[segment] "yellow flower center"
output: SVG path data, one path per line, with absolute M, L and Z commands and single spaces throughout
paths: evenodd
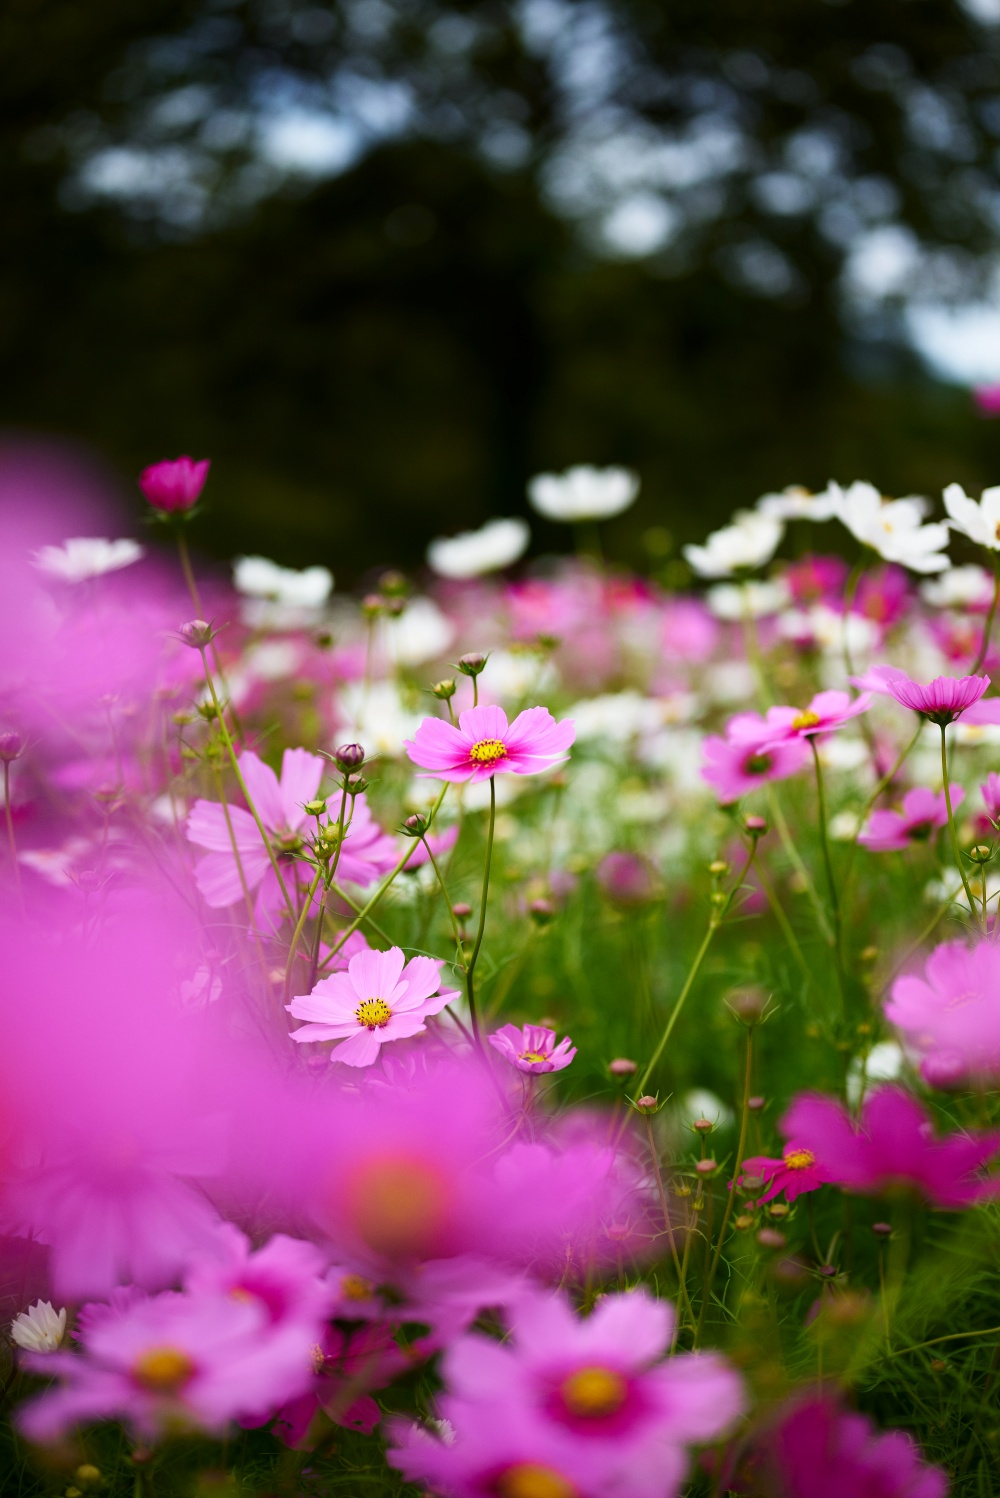
M 152 1348 L 141 1354 L 133 1366 L 133 1375 L 137 1382 L 152 1393 L 165 1394 L 178 1393 L 195 1373 L 195 1366 L 185 1352 L 169 1346 Z
M 479 764 L 492 764 L 508 755 L 505 743 L 497 739 L 485 739 L 475 743 L 469 751 L 469 756 L 472 761 Z
M 815 1164 L 815 1157 L 813 1153 L 806 1149 L 788 1151 L 783 1157 L 783 1162 L 787 1169 L 798 1170 L 805 1169 Z
M 820 723 L 820 716 L 816 713 L 810 710 L 803 710 L 796 715 L 792 720 L 791 727 L 795 730 L 802 730 L 814 727 Z
M 317 1374 L 321 1372 L 324 1366 L 326 1359 L 325 1353 L 321 1345 L 317 1343 L 310 1348 L 310 1365 L 314 1373 Z
M 449 1196 L 445 1179 L 430 1163 L 418 1158 L 390 1157 L 360 1162 L 350 1187 L 348 1215 L 358 1236 L 374 1251 L 390 1256 L 409 1255 L 432 1257 L 448 1216 Z
M 341 1296 L 348 1301 L 362 1301 L 371 1297 L 373 1293 L 373 1287 L 371 1282 L 359 1275 L 348 1274 L 343 1277 L 340 1287 Z
M 497 1498 L 576 1498 L 577 1489 L 566 1478 L 552 1468 L 531 1463 L 518 1463 L 506 1469 L 496 1482 Z
M 620 1409 L 627 1395 L 627 1384 L 622 1375 L 613 1370 L 598 1366 L 582 1368 L 568 1377 L 563 1383 L 560 1390 L 564 1404 L 571 1414 L 581 1417 L 597 1418 L 615 1413 Z
M 381 998 L 370 998 L 360 1003 L 356 1011 L 356 1017 L 359 1023 L 370 1031 L 380 1028 L 384 1028 L 390 1020 L 392 1013 L 390 1006 Z
M 528 1051 L 519 1054 L 519 1060 L 525 1061 L 531 1063 L 536 1063 L 543 1062 L 548 1058 L 537 1052 Z

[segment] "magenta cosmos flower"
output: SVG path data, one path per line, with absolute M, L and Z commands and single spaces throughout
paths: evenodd
M 819 1163 L 812 1150 L 796 1139 L 792 1139 L 786 1145 L 780 1158 L 764 1157 L 750 1157 L 744 1160 L 739 1183 L 745 1187 L 747 1179 L 759 1178 L 768 1188 L 757 1197 L 758 1204 L 769 1202 L 783 1191 L 789 1202 L 830 1182 L 833 1178 L 825 1167 Z
M 222 1433 L 231 1420 L 274 1406 L 308 1388 L 311 1372 L 310 1345 L 295 1328 L 292 1332 L 269 1330 L 259 1304 L 230 1294 L 180 1294 L 170 1292 L 91 1319 L 80 1353 L 52 1353 L 32 1364 L 47 1377 L 62 1376 L 63 1385 L 24 1407 L 20 1415 L 21 1428 L 30 1441 L 57 1441 L 74 1427 L 97 1420 L 121 1419 L 148 1440 L 183 1428 Z
M 259 1307 L 267 1323 L 272 1326 L 298 1323 L 309 1338 L 316 1340 L 334 1302 L 334 1293 L 326 1277 L 328 1257 L 310 1242 L 280 1234 L 273 1235 L 261 1248 L 254 1250 L 248 1238 L 234 1224 L 221 1223 L 212 1252 L 202 1254 L 192 1263 L 185 1278 L 185 1288 L 192 1293 L 224 1294 L 251 1301 Z
M 995 828 L 1000 827 L 1000 775 L 992 771 L 980 788 L 987 817 Z
M 981 942 L 970 948 L 956 941 L 939 945 L 928 957 L 922 977 L 914 974 L 896 978 L 885 1010 L 887 1018 L 902 1032 L 910 1046 L 922 1055 L 924 1077 L 934 1085 L 956 1083 L 970 1078 L 991 1079 L 1000 1076 L 1000 948 L 992 942 Z
M 191 842 L 210 851 L 195 867 L 196 885 L 208 905 L 218 909 L 242 899 L 241 870 L 249 891 L 259 890 L 258 910 L 272 916 L 282 908 L 281 896 L 266 847 L 249 810 L 198 799 L 188 817 L 187 836 Z M 238 762 L 248 791 L 288 883 L 305 880 L 312 871 L 297 857 L 303 846 L 302 830 L 307 820 L 304 805 L 315 798 L 327 761 L 302 749 L 285 749 L 280 778 L 251 751 L 244 751 Z M 366 888 L 396 864 L 396 844 L 375 824 L 363 795 L 357 796 L 336 871 L 340 880 Z M 240 863 L 232 846 L 235 839 Z
M 779 1125 L 781 1132 L 812 1153 L 833 1182 L 850 1191 L 876 1195 L 907 1188 L 942 1210 L 958 1210 L 1000 1192 L 1000 1177 L 980 1177 L 981 1168 L 1000 1151 L 1000 1131 L 985 1134 L 955 1133 L 941 1140 L 933 1137 L 931 1119 L 916 1100 L 897 1086 L 882 1086 L 871 1094 L 863 1105 L 857 1129 L 843 1105 L 829 1097 L 806 1093 L 795 1099 Z
M 337 1040 L 343 1042 L 331 1052 L 331 1060 L 358 1067 L 371 1065 L 378 1057 L 381 1046 L 386 1042 L 407 1038 L 425 1030 L 424 1018 L 437 1013 L 459 995 L 455 990 L 439 991 L 442 962 L 420 955 L 406 963 L 402 950 L 395 946 L 387 951 L 368 950 L 352 957 L 345 972 L 337 972 L 320 981 L 309 995 L 296 996 L 287 1008 L 293 1017 L 307 1022 L 290 1034 L 293 1040 L 303 1043 Z
M 811 758 L 809 747 L 801 736 L 787 733 L 787 728 L 770 716 L 778 710 L 772 708 L 766 718 L 754 713 L 736 714 L 727 724 L 725 737 L 709 736 L 702 743 L 704 761 L 700 776 L 714 787 L 721 803 L 727 804 L 751 792 L 762 784 L 787 778 L 803 769 Z
M 425 719 L 412 739 L 405 744 L 409 758 L 428 772 L 428 776 L 456 782 L 485 780 L 502 770 L 522 774 L 537 773 L 565 760 L 575 737 L 575 726 L 571 720 L 556 721 L 545 707 L 538 706 L 525 710 L 509 725 L 504 711 L 499 706 L 478 706 L 461 713 L 458 727 L 433 717 Z
M 900 1431 L 879 1432 L 865 1415 L 843 1410 L 833 1399 L 816 1395 L 795 1401 L 754 1449 L 753 1472 L 757 1475 L 762 1464 L 774 1482 L 766 1491 L 779 1491 L 783 1498 L 944 1498 L 948 1490 L 948 1477 L 942 1469 L 926 1465 L 910 1435 Z
M 171 514 L 189 511 L 196 505 L 206 482 L 210 467 L 210 459 L 196 461 L 187 456 L 182 456 L 175 460 L 163 460 L 144 469 L 139 478 L 139 484 L 145 496 L 154 507 L 164 513 Z
M 963 712 L 981 699 L 990 684 L 989 676 L 970 676 L 961 678 L 942 676 L 925 685 L 913 681 L 903 673 L 893 673 L 884 676 L 884 689 L 901 704 L 923 715 L 931 721 L 943 726 L 960 717 Z
M 947 825 L 948 816 L 944 793 L 916 786 L 904 795 L 901 812 L 882 808 L 873 812 L 857 840 L 859 844 L 873 851 L 901 851 L 916 842 L 927 842 L 934 832 Z M 964 798 L 964 789 L 954 785 L 951 789 L 952 807 L 957 807 Z
M 873 694 L 869 689 L 853 699 L 849 693 L 838 690 L 828 690 L 817 693 L 807 707 L 801 709 L 789 706 L 776 706 L 768 709 L 763 721 L 762 736 L 773 728 L 773 738 L 762 738 L 762 748 L 787 740 L 814 737 L 834 731 L 865 711 L 870 706 Z M 727 735 L 732 727 L 734 719 L 727 730 Z
M 522 1072 L 537 1074 L 561 1070 L 568 1066 L 577 1054 L 568 1036 L 557 1043 L 554 1030 L 535 1025 L 526 1025 L 520 1028 L 512 1024 L 507 1024 L 489 1036 L 489 1043 L 513 1066 Z

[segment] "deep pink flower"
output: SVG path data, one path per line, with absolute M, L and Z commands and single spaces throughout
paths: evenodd
M 910 592 L 909 578 L 904 568 L 892 564 L 865 573 L 860 580 L 851 610 L 886 629 L 894 623 L 903 615 Z
M 901 851 L 916 842 L 927 841 L 935 831 L 947 825 L 947 809 L 944 792 L 934 792 L 924 787 L 914 787 L 904 795 L 901 812 L 882 808 L 873 812 L 858 837 L 857 842 L 873 851 Z M 952 807 L 957 807 L 965 797 L 963 787 L 951 786 Z
M 990 684 L 989 676 L 971 676 L 960 678 L 942 676 L 925 685 L 913 681 L 903 673 L 885 676 L 885 690 L 903 705 L 925 716 L 939 725 L 945 725 L 956 719 L 983 696 Z
M 321 1410 L 338 1426 L 371 1434 L 383 1413 L 369 1391 L 382 1388 L 403 1373 L 416 1359 L 407 1357 L 394 1340 L 391 1326 L 379 1323 L 354 1328 L 326 1327 L 313 1348 L 313 1373 L 309 1389 L 253 1423 L 272 1423 L 272 1432 L 286 1445 L 294 1449 L 310 1449 L 326 1432 L 323 1422 L 310 1440 L 310 1427 Z
M 809 747 L 798 735 L 790 737 L 782 733 L 782 724 L 769 716 L 776 710 L 771 708 L 767 720 L 754 713 L 738 714 L 727 723 L 726 737 L 708 736 L 702 744 L 704 763 L 701 769 L 702 778 L 714 787 L 721 803 L 726 804 L 748 794 L 762 784 L 787 778 L 803 769 L 811 758 Z
M 522 1072 L 537 1074 L 561 1070 L 568 1066 L 577 1054 L 568 1036 L 557 1043 L 554 1030 L 536 1025 L 526 1025 L 522 1028 L 509 1023 L 489 1036 L 489 1043 L 513 1066 Z
M 768 1476 L 762 1491 L 780 1493 L 783 1498 L 945 1498 L 949 1484 L 945 1471 L 922 1462 L 920 1451 L 909 1435 L 901 1431 L 880 1432 L 866 1416 L 842 1409 L 834 1399 L 818 1394 L 801 1397 L 785 1407 L 779 1421 L 753 1446 L 750 1467 L 759 1482 L 762 1468 Z M 735 1491 L 745 1491 L 738 1478 L 730 1477 Z
M 980 788 L 984 803 L 987 817 L 994 827 L 1000 826 L 1000 774 L 991 771 Z
M 740 1184 L 748 1177 L 762 1179 L 768 1188 L 757 1197 L 758 1204 L 769 1202 L 783 1191 L 789 1203 L 801 1195 L 812 1191 L 833 1180 L 825 1166 L 818 1162 L 814 1152 L 796 1139 L 790 1139 L 779 1158 L 762 1156 L 745 1158 L 742 1168 Z
M 993 417 L 1000 416 L 1000 383 L 974 387 L 973 395 L 974 401 L 980 414 L 986 417 Z
M 200 1255 L 189 1268 L 184 1287 L 192 1293 L 233 1295 L 257 1304 L 269 1325 L 299 1323 L 307 1340 L 317 1340 L 332 1303 L 332 1292 L 325 1276 L 327 1257 L 314 1244 L 277 1233 L 255 1251 L 247 1237 L 231 1223 L 221 1225 L 213 1252 Z
M 406 962 L 401 948 L 394 947 L 386 951 L 369 950 L 351 957 L 346 973 L 337 971 L 319 982 L 309 995 L 296 996 L 287 1007 L 293 1017 L 307 1022 L 290 1034 L 292 1039 L 301 1043 L 341 1040 L 329 1059 L 353 1066 L 369 1066 L 377 1059 L 381 1045 L 388 1041 L 407 1038 L 424 1031 L 426 1017 L 437 1013 L 458 996 L 455 990 L 439 991 L 442 962 L 419 955 Z
M 904 1187 L 924 1197 L 930 1204 L 943 1210 L 959 1210 L 1000 1191 L 1000 1176 L 981 1177 L 976 1173 L 1000 1151 L 1000 1133 L 955 1133 L 939 1140 L 933 1136 L 931 1121 L 919 1103 L 902 1089 L 892 1085 L 880 1087 L 865 1100 L 857 1129 L 843 1105 L 826 1095 L 804 1094 L 795 1099 L 779 1125 L 782 1133 L 810 1151 L 835 1184 L 861 1194 L 884 1194 Z
M 902 1031 L 908 1043 L 923 1056 L 924 1076 L 933 1084 L 978 1078 L 984 1080 L 1000 1077 L 1000 946 L 984 940 L 969 948 L 957 941 L 939 945 L 928 957 L 922 978 L 912 973 L 895 979 L 885 1011 L 888 1019 Z
M 821 602 L 834 606 L 840 603 L 849 570 L 847 563 L 840 557 L 817 555 L 810 555 L 788 564 L 782 574 L 795 603 L 800 606 L 807 606 Z
M 576 735 L 572 720 L 555 721 L 546 708 L 539 706 L 522 711 L 510 726 L 505 714 L 499 706 L 480 706 L 461 712 L 458 727 L 437 718 L 425 718 L 412 740 L 405 743 L 409 758 L 429 772 L 429 776 L 455 782 L 485 780 L 502 770 L 527 775 L 536 773 L 564 761 Z
M 265 846 L 251 813 L 243 808 L 198 799 L 188 817 L 187 836 L 191 842 L 210 851 L 194 868 L 200 894 L 213 909 L 228 906 L 242 899 L 241 868 L 248 890 L 259 890 L 258 911 L 273 918 L 282 908 L 280 892 Z M 280 779 L 253 751 L 244 751 L 238 760 L 247 788 L 281 865 L 286 884 L 311 880 L 311 870 L 296 857 L 303 845 L 302 830 L 308 820 L 303 805 L 315 798 L 327 761 L 302 749 L 285 749 Z M 338 879 L 364 887 L 370 885 L 396 864 L 396 843 L 375 824 L 363 795 L 357 796 L 337 867 Z M 239 853 L 239 864 L 233 849 L 233 838 Z
M 297 1328 L 269 1328 L 260 1304 L 228 1294 L 178 1294 L 170 1292 L 91 1320 L 80 1353 L 53 1353 L 40 1356 L 35 1366 L 47 1376 L 62 1376 L 63 1385 L 22 1408 L 19 1418 L 21 1428 L 31 1441 L 48 1442 L 60 1439 L 73 1427 L 97 1420 L 122 1419 L 148 1440 L 185 1426 L 220 1434 L 232 1420 L 261 1411 L 303 1391 L 311 1375 L 310 1347 Z
M 207 459 L 196 461 L 187 456 L 182 456 L 175 460 L 163 460 L 144 469 L 139 478 L 139 484 L 146 497 L 155 508 L 165 513 L 178 513 L 188 511 L 196 505 L 208 476 L 211 461 Z

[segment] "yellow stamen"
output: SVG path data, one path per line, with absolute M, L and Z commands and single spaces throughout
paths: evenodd
M 374 1294 L 371 1282 L 359 1275 L 348 1274 L 343 1277 L 340 1287 L 341 1296 L 345 1299 L 351 1301 L 361 1301 L 369 1299 Z
M 528 1051 L 520 1054 L 518 1059 L 524 1061 L 531 1063 L 535 1063 L 544 1062 L 547 1058 L 543 1055 L 537 1052 Z
M 582 1368 L 568 1377 L 563 1383 L 560 1391 L 566 1408 L 572 1415 L 594 1418 L 610 1415 L 620 1409 L 626 1398 L 628 1390 L 626 1380 L 616 1371 L 598 1366 Z
M 796 715 L 792 720 L 791 727 L 795 730 L 802 730 L 814 727 L 819 724 L 821 720 L 818 714 L 810 710 L 803 710 Z
M 159 1394 L 177 1394 L 195 1373 L 195 1366 L 185 1352 L 169 1346 L 151 1348 L 140 1355 L 132 1369 L 133 1375 L 137 1382 L 150 1391 Z
M 388 1023 L 392 1015 L 392 1010 L 382 998 L 370 998 L 360 1003 L 356 1011 L 356 1017 L 359 1023 L 370 1031 L 380 1028 L 384 1028 Z
M 469 757 L 473 762 L 481 764 L 491 764 L 507 756 L 507 749 L 505 744 L 497 739 L 485 739 L 474 744 L 469 752 Z
M 507 1468 L 496 1481 L 497 1498 L 576 1498 L 577 1490 L 566 1478 L 552 1468 L 531 1463 L 520 1463 Z
M 783 1162 L 786 1167 L 793 1170 L 805 1169 L 815 1164 L 815 1155 L 807 1149 L 789 1150 L 783 1157 Z

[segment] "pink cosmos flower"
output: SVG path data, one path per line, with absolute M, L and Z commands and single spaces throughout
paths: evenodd
M 955 1133 L 943 1139 L 934 1138 L 930 1119 L 918 1102 L 901 1088 L 889 1085 L 872 1092 L 863 1104 L 858 1129 L 842 1104 L 829 1097 L 805 1093 L 795 1099 L 779 1125 L 781 1132 L 811 1152 L 832 1181 L 849 1191 L 876 1195 L 907 1187 L 941 1210 L 959 1210 L 985 1198 L 1000 1194 L 1000 1176 L 978 1177 L 977 1172 L 1000 1151 L 1000 1133 Z
M 1000 826 L 1000 775 L 992 771 L 987 777 L 986 781 L 980 788 L 984 803 L 987 817 L 994 827 Z
M 261 1248 L 254 1250 L 247 1236 L 231 1223 L 221 1224 L 213 1253 L 201 1255 L 190 1267 L 185 1278 L 185 1288 L 192 1293 L 232 1295 L 257 1304 L 269 1326 L 299 1324 L 308 1342 L 317 1340 L 330 1309 L 333 1295 L 325 1277 L 327 1256 L 312 1243 L 275 1233 Z
M 418 955 L 406 963 L 402 949 L 394 947 L 388 950 L 360 952 L 351 959 L 346 973 L 337 972 L 320 981 L 309 995 L 296 996 L 287 1008 L 294 1017 L 308 1022 L 290 1034 L 293 1040 L 304 1043 L 341 1039 L 342 1043 L 331 1052 L 331 1060 L 354 1066 L 369 1066 L 377 1059 L 381 1045 L 389 1041 L 407 1038 L 425 1030 L 424 1018 L 438 1012 L 459 995 L 456 990 L 439 991 L 442 962 Z
M 524 1073 L 537 1074 L 561 1070 L 568 1066 L 577 1054 L 568 1036 L 556 1044 L 555 1031 L 538 1025 L 526 1025 L 520 1028 L 512 1024 L 507 1024 L 489 1036 L 489 1043 L 513 1066 Z
M 782 732 L 781 725 L 770 718 L 771 709 L 767 719 L 753 713 L 736 714 L 727 724 L 726 737 L 709 736 L 702 743 L 704 762 L 701 771 L 702 778 L 714 787 L 722 804 L 727 804 L 749 793 L 762 784 L 787 778 L 803 769 L 812 757 L 808 746 L 798 735 L 790 737 Z
M 821 602 L 836 606 L 840 602 L 849 570 L 848 565 L 839 557 L 819 555 L 809 555 L 787 565 L 782 574 L 795 603 L 801 606 L 807 606 Z
M 980 414 L 986 417 L 993 417 L 1000 416 L 1000 384 L 992 384 L 975 387 L 973 393 L 974 402 Z
M 327 1433 L 324 1421 L 312 1435 L 310 1429 L 321 1410 L 337 1425 L 370 1435 L 382 1417 L 381 1409 L 368 1391 L 382 1388 L 407 1370 L 417 1359 L 406 1355 L 395 1342 L 392 1327 L 383 1323 L 354 1328 L 326 1327 L 312 1348 L 312 1375 L 309 1389 L 253 1422 L 244 1420 L 243 1425 L 271 1423 L 272 1432 L 286 1445 L 297 1450 L 310 1449 Z
M 556 722 L 546 708 L 539 706 L 525 710 L 509 725 L 505 714 L 499 706 L 479 706 L 462 712 L 457 727 L 436 718 L 425 719 L 412 739 L 405 742 L 409 758 L 430 773 L 426 776 L 456 782 L 485 780 L 502 770 L 527 775 L 537 773 L 564 761 L 575 737 L 575 727 L 571 720 Z
M 942 726 L 952 722 L 983 696 L 990 684 L 989 676 L 971 676 L 960 678 L 940 676 L 925 686 L 913 681 L 903 673 L 885 676 L 885 690 L 899 702 Z
M 926 1465 L 910 1435 L 900 1431 L 879 1432 L 866 1416 L 842 1409 L 834 1399 L 818 1394 L 799 1399 L 787 1407 L 779 1422 L 753 1447 L 752 1470 L 756 1476 L 763 1465 L 769 1476 L 766 1492 L 778 1491 L 785 1498 L 945 1498 L 949 1486 L 947 1474 L 939 1467 Z M 745 1491 L 740 1483 L 734 1483 L 734 1490 Z M 728 1481 L 720 1484 L 720 1490 L 731 1487 Z
M 282 908 L 281 896 L 266 848 L 249 810 L 198 799 L 188 817 L 187 836 L 191 842 L 210 851 L 194 868 L 198 889 L 209 906 L 220 909 L 242 899 L 240 866 L 249 891 L 259 890 L 257 910 L 273 918 Z M 307 820 L 304 804 L 315 799 L 327 762 L 303 749 L 285 749 L 280 779 L 253 751 L 244 751 L 239 760 L 245 783 L 282 868 L 286 883 L 305 882 L 311 871 L 296 857 L 303 845 L 302 830 Z M 366 888 L 394 866 L 396 858 L 395 842 L 375 824 L 363 794 L 355 799 L 353 816 L 344 839 L 337 869 L 338 879 Z M 234 838 L 239 854 L 239 864 L 233 849 Z
M 767 727 L 761 730 L 763 736 L 767 730 L 773 730 L 774 738 L 762 738 L 761 746 L 765 748 L 787 740 L 813 737 L 833 731 L 868 709 L 873 693 L 867 690 L 854 699 L 849 693 L 837 690 L 827 690 L 816 694 L 806 708 L 800 709 L 788 706 L 776 706 L 768 709 L 763 722 Z M 737 719 L 733 718 L 727 729 L 728 734 Z M 740 718 L 755 715 L 736 715 Z
M 970 948 L 956 941 L 937 946 L 927 959 L 922 977 L 912 974 L 896 978 L 885 1010 L 887 1018 L 903 1033 L 908 1043 L 923 1056 L 922 1071 L 932 1086 L 972 1078 L 991 1079 L 1000 1075 L 1000 948 L 991 941 L 980 942 Z
M 764 1156 L 746 1158 L 743 1163 L 740 1184 L 744 1183 L 747 1177 L 760 1178 L 767 1184 L 767 1190 L 757 1197 L 758 1204 L 768 1203 L 783 1191 L 788 1202 L 792 1202 L 800 1195 L 810 1192 L 831 1181 L 831 1176 L 825 1166 L 818 1162 L 814 1152 L 796 1139 L 792 1139 L 786 1144 L 781 1157 L 776 1159 Z
M 165 513 L 181 513 L 192 509 L 199 499 L 209 472 L 210 460 L 195 461 L 186 455 L 174 460 L 163 460 L 144 469 L 139 478 L 139 484 L 146 497 L 155 508 Z
M 935 831 L 947 825 L 947 809 L 944 792 L 934 792 L 924 787 L 914 787 L 904 795 L 901 812 L 882 808 L 873 812 L 857 840 L 859 844 L 873 851 L 901 851 L 916 842 L 927 841 Z M 952 808 L 957 807 L 965 797 L 961 786 L 952 786 L 951 790 Z
M 28 1439 L 41 1443 L 58 1440 L 76 1426 L 97 1420 L 122 1419 L 148 1440 L 181 1427 L 222 1434 L 229 1422 L 245 1414 L 251 1416 L 304 1390 L 312 1373 L 308 1346 L 299 1334 L 269 1331 L 260 1304 L 227 1294 L 186 1295 L 169 1292 L 90 1321 L 81 1353 L 53 1353 L 38 1358 L 37 1366 L 46 1376 L 61 1375 L 64 1383 L 23 1408 L 18 1422 Z

